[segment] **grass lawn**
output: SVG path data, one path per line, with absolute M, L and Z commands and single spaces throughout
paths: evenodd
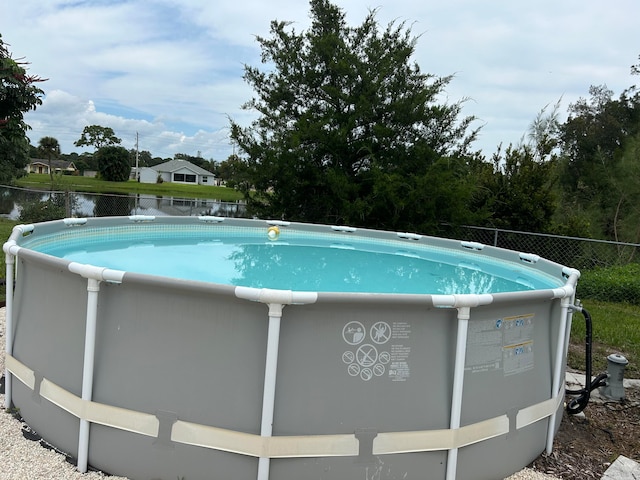
M 186 198 L 203 198 L 231 202 L 244 198 L 241 193 L 231 188 L 214 186 L 177 184 L 168 182 L 148 184 L 130 180 L 126 182 L 109 182 L 89 177 L 66 175 L 55 175 L 54 180 L 53 190 L 60 191 L 68 190 L 78 192 L 124 194 L 133 194 L 137 193 Z M 15 181 L 18 187 L 47 190 L 51 189 L 51 180 L 49 175 L 32 173 Z
M 623 354 L 629 362 L 626 369 L 625 377 L 640 379 L 640 306 L 630 304 L 595 301 L 585 299 L 582 306 L 589 312 L 592 318 L 592 373 L 595 375 L 607 369 L 606 357 L 613 353 Z M 573 317 L 571 336 L 571 344 L 568 357 L 568 363 L 571 367 L 584 370 L 584 348 L 586 325 L 582 314 L 576 313 Z

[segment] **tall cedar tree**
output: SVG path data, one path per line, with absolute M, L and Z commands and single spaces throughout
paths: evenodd
M 245 65 L 244 79 L 255 89 L 256 96 L 242 107 L 259 112 L 258 118 L 246 129 L 231 120 L 231 138 L 240 147 L 243 166 L 241 174 L 250 212 L 260 216 L 314 222 L 341 223 L 368 227 L 426 229 L 440 221 L 463 220 L 470 213 L 465 204 L 472 190 L 462 167 L 478 130 L 468 133 L 473 117 L 459 118 L 463 101 L 450 105 L 436 103 L 452 78 L 424 74 L 412 60 L 416 41 L 404 24 L 391 23 L 382 32 L 377 24 L 375 11 L 370 11 L 359 27 L 347 26 L 344 12 L 326 0 L 311 0 L 311 27 L 306 31 L 297 33 L 288 22 L 272 21 L 269 38 L 258 37 L 266 70 Z

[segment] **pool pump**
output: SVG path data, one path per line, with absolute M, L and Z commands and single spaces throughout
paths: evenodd
M 627 359 L 623 356 L 619 354 L 612 354 L 607 357 L 608 364 L 607 373 L 607 378 L 605 381 L 605 385 L 600 387 L 599 392 L 604 396 L 612 400 L 621 401 L 625 399 L 624 384 L 624 374 L 625 368 L 628 363 Z

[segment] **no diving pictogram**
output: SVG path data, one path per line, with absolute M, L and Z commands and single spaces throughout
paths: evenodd
M 357 349 L 356 353 L 356 357 L 357 363 L 363 367 L 369 367 L 373 366 L 376 362 L 378 358 L 378 354 L 377 350 L 373 345 L 369 344 L 364 344 Z

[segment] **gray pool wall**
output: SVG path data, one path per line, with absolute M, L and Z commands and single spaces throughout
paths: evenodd
M 15 287 L 7 301 L 10 329 L 7 335 L 7 381 L 10 402 L 37 433 L 54 446 L 76 458 L 85 456 L 90 467 L 137 480 L 166 479 L 290 479 L 421 478 L 475 480 L 503 478 L 527 465 L 550 446 L 561 421 L 564 367 L 577 272 L 539 258 L 534 267 L 565 282 L 562 287 L 526 292 L 479 295 L 404 295 L 271 291 L 196 282 L 81 266 L 19 247 L 23 232 L 42 234 L 73 228 L 61 221 L 20 227 L 5 245 L 10 269 L 15 268 Z M 140 221 L 178 223 L 214 220 L 176 217 L 134 218 L 87 219 L 86 225 L 112 225 Z M 483 246 L 476 255 L 518 261 L 519 253 Z M 495 332 L 489 328 L 495 324 L 524 325 L 519 333 Z M 418 241 L 461 249 L 460 242 L 422 237 Z M 281 224 L 282 228 L 327 232 L 328 226 Z M 224 223 L 268 227 L 269 223 L 257 220 L 223 219 Z M 525 347 L 520 364 L 505 352 L 517 349 L 519 334 Z M 356 234 L 383 237 L 396 234 L 358 230 Z M 95 335 L 87 326 L 95 305 Z M 95 339 L 91 362 L 86 361 L 92 335 Z M 85 455 L 81 425 L 89 431 Z M 363 326 L 364 339 L 353 335 L 357 326 Z M 87 386 L 87 365 L 91 366 L 91 385 Z

